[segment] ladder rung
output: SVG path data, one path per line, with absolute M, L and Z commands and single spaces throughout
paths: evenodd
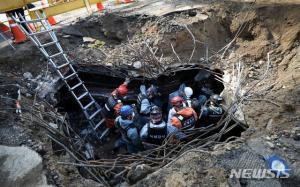
M 101 110 L 99 109 L 89 117 L 89 120 L 93 119 Z
M 62 54 L 64 53 L 62 52 L 58 52 L 60 53 L 57 53 L 48 57 L 53 58 Z
M 54 44 L 58 42 L 56 41 L 51 41 L 53 42 L 46 43 L 41 45 L 41 47 L 46 47 Z
M 56 68 L 60 69 L 70 64 L 69 62 L 66 63 L 61 65 Z
M 87 94 L 88 96 L 88 92 L 83 93 L 85 94 L 80 95 L 77 99 L 79 100 L 86 96 Z
M 89 105 L 84 106 L 84 110 L 85 110 L 95 103 L 94 101 L 93 101 L 88 104 Z
M 104 117 L 94 128 L 95 131 L 105 120 Z
M 35 23 L 39 22 L 44 21 L 47 19 L 45 18 L 40 18 L 42 19 L 37 19 L 22 21 L 19 22 L 21 23 Z
M 106 136 L 109 132 L 111 129 L 112 128 L 106 128 L 105 130 L 101 135 L 99 139 L 102 140 L 102 138 Z
M 74 90 L 75 89 L 83 84 L 84 83 L 80 82 L 74 86 L 70 88 L 70 90 Z
M 54 30 L 52 29 L 47 30 L 49 29 L 41 31 L 38 32 L 35 32 L 31 34 L 28 35 L 31 36 L 45 33 L 52 31 Z
M 73 73 L 64 78 L 66 80 L 74 76 L 75 74 L 76 76 L 76 72 L 74 73 Z

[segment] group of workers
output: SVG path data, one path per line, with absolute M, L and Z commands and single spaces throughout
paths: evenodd
M 124 97 L 127 95 L 129 79 L 126 79 L 125 82 L 113 91 L 107 100 L 103 108 L 102 114 L 106 121 L 106 126 L 109 128 L 116 128 L 120 134 L 120 138 L 115 143 L 113 151 L 113 154 L 117 153 L 121 147 L 125 147 L 128 153 L 135 153 L 141 150 L 153 148 L 162 144 L 171 133 L 175 139 L 179 141 L 185 138 L 185 134 L 180 130 L 187 129 L 191 129 L 215 123 L 220 119 L 224 112 L 220 104 L 222 103 L 222 97 L 216 94 L 212 94 L 209 99 L 207 96 L 201 95 L 197 98 L 192 98 L 193 94 L 192 88 L 181 85 L 179 91 L 174 92 L 169 95 L 168 117 L 165 121 L 162 111 L 162 98 L 157 86 L 151 85 L 147 90 L 145 85 L 140 85 L 140 92 L 137 98 L 136 105 L 127 105 L 123 104 Z

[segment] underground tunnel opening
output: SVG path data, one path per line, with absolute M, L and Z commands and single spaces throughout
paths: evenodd
M 168 105 L 170 94 L 178 90 L 183 83 L 187 86 L 193 88 L 193 94 L 191 98 L 198 98 L 199 95 L 206 95 L 207 99 L 211 94 L 220 94 L 224 90 L 224 86 L 222 82 L 215 77 L 222 77 L 223 73 L 221 70 L 217 69 L 212 70 L 194 65 L 187 65 L 189 66 L 169 69 L 167 74 L 162 74 L 155 79 L 151 79 L 141 76 L 133 78 L 128 86 L 129 92 L 123 104 L 136 104 L 137 98 L 140 91 L 139 86 L 144 83 L 147 87 L 154 83 L 158 87 L 161 95 L 163 106 L 162 105 L 163 118 L 166 122 L 168 113 Z M 112 153 L 115 141 L 120 137 L 120 132 L 115 130 L 111 130 L 108 136 L 100 142 L 95 137 L 88 126 L 89 126 L 76 101 L 69 92 L 68 88 L 63 86 L 56 95 L 59 101 L 57 108 L 60 113 L 67 113 L 70 127 L 62 129 L 67 137 L 70 137 L 71 141 L 69 141 L 70 146 L 75 147 L 81 154 L 83 159 L 90 160 L 108 160 L 106 159 L 116 160 L 120 158 L 120 155 L 128 155 L 125 149 L 118 152 L 118 155 Z M 211 124 L 190 130 L 183 131 L 189 138 L 179 143 L 185 150 L 191 145 L 201 145 L 213 141 L 222 142 L 232 140 L 236 137 L 240 137 L 242 132 L 246 130 L 247 126 L 234 119 L 229 118 L 226 114 L 226 109 L 222 107 L 225 111 L 221 118 Z M 78 67 L 79 75 L 82 79 L 92 95 L 102 108 L 113 90 L 123 83 L 125 76 L 117 76 L 116 70 L 112 71 L 101 66 L 97 68 L 88 66 Z M 156 154 L 163 154 L 156 146 L 153 151 L 145 150 L 137 154 L 145 154 L 151 157 Z M 108 181 L 116 181 L 115 172 L 109 174 L 100 172 Z M 89 174 L 79 165 L 79 170 L 82 175 L 89 178 L 96 179 Z M 178 155 L 184 149 L 178 148 L 179 150 L 175 151 L 174 155 Z M 55 150 L 61 150 L 57 144 Z M 197 113 L 201 116 L 201 108 Z M 113 168 L 120 172 L 119 167 Z M 169 147 L 168 142 L 163 145 Z M 203 143 L 197 144 L 195 140 Z M 166 137 L 165 142 L 170 141 Z M 122 180 L 122 178 L 118 178 L 118 181 Z

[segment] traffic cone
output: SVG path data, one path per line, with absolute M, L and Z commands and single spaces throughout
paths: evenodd
M 11 31 L 14 37 L 15 43 L 21 43 L 26 41 L 26 36 L 19 27 L 12 19 L 8 14 L 7 17 L 7 18 L 10 25 Z
M 47 18 L 49 23 L 51 24 L 49 25 L 53 25 L 57 24 L 57 23 L 53 16 L 50 16 Z
M 5 24 L 4 23 L 0 23 L 0 32 L 4 34 L 3 35 L 9 38 L 11 38 L 13 36 L 11 32 L 9 27 Z
M 10 29 L 8 26 L 3 23 L 0 23 L 0 31 L 4 33 L 9 31 Z
M 101 2 L 99 3 L 97 3 L 96 6 L 97 6 L 97 10 L 100 12 L 104 10 L 105 8 Z
M 47 19 L 50 25 L 56 25 L 57 23 L 53 16 L 49 16 Z M 49 4 L 47 0 L 42 0 L 41 3 L 41 5 L 43 9 L 49 7 Z

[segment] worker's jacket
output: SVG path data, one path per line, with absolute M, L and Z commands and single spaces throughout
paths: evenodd
M 211 106 L 207 106 L 202 109 L 202 114 L 200 118 L 200 122 L 203 123 L 207 124 L 208 125 L 212 123 L 217 123 L 220 119 L 222 116 L 224 112 L 221 106 L 215 106 L 209 105 Z
M 116 99 L 116 97 L 113 92 L 106 102 L 102 110 L 102 114 L 105 119 L 106 125 L 106 127 L 111 128 L 114 126 L 114 122 L 116 117 L 119 116 L 120 110 L 123 105 L 121 100 L 120 99 Z
M 195 126 L 197 119 L 197 115 L 193 108 L 187 107 L 186 107 L 182 109 L 178 111 L 177 111 L 171 119 L 171 124 L 179 129 L 182 128 L 191 128 Z
M 141 93 L 139 95 L 138 93 L 137 102 L 137 109 L 140 114 L 149 114 L 150 110 L 151 104 L 148 99 L 146 95 Z
M 161 98 L 157 97 L 152 98 L 154 99 L 150 99 L 145 95 L 140 93 L 138 96 L 137 101 L 137 109 L 139 113 L 140 114 L 145 116 L 149 116 L 150 114 L 150 108 L 155 105 L 156 106 L 160 107 L 161 108 L 162 108 L 162 104 L 163 105 L 161 101 Z
M 140 141 L 138 131 L 132 120 L 124 119 L 120 116 L 118 117 L 117 117 L 115 121 L 115 125 L 120 132 L 123 140 L 127 143 L 129 144 L 136 145 L 140 144 Z

